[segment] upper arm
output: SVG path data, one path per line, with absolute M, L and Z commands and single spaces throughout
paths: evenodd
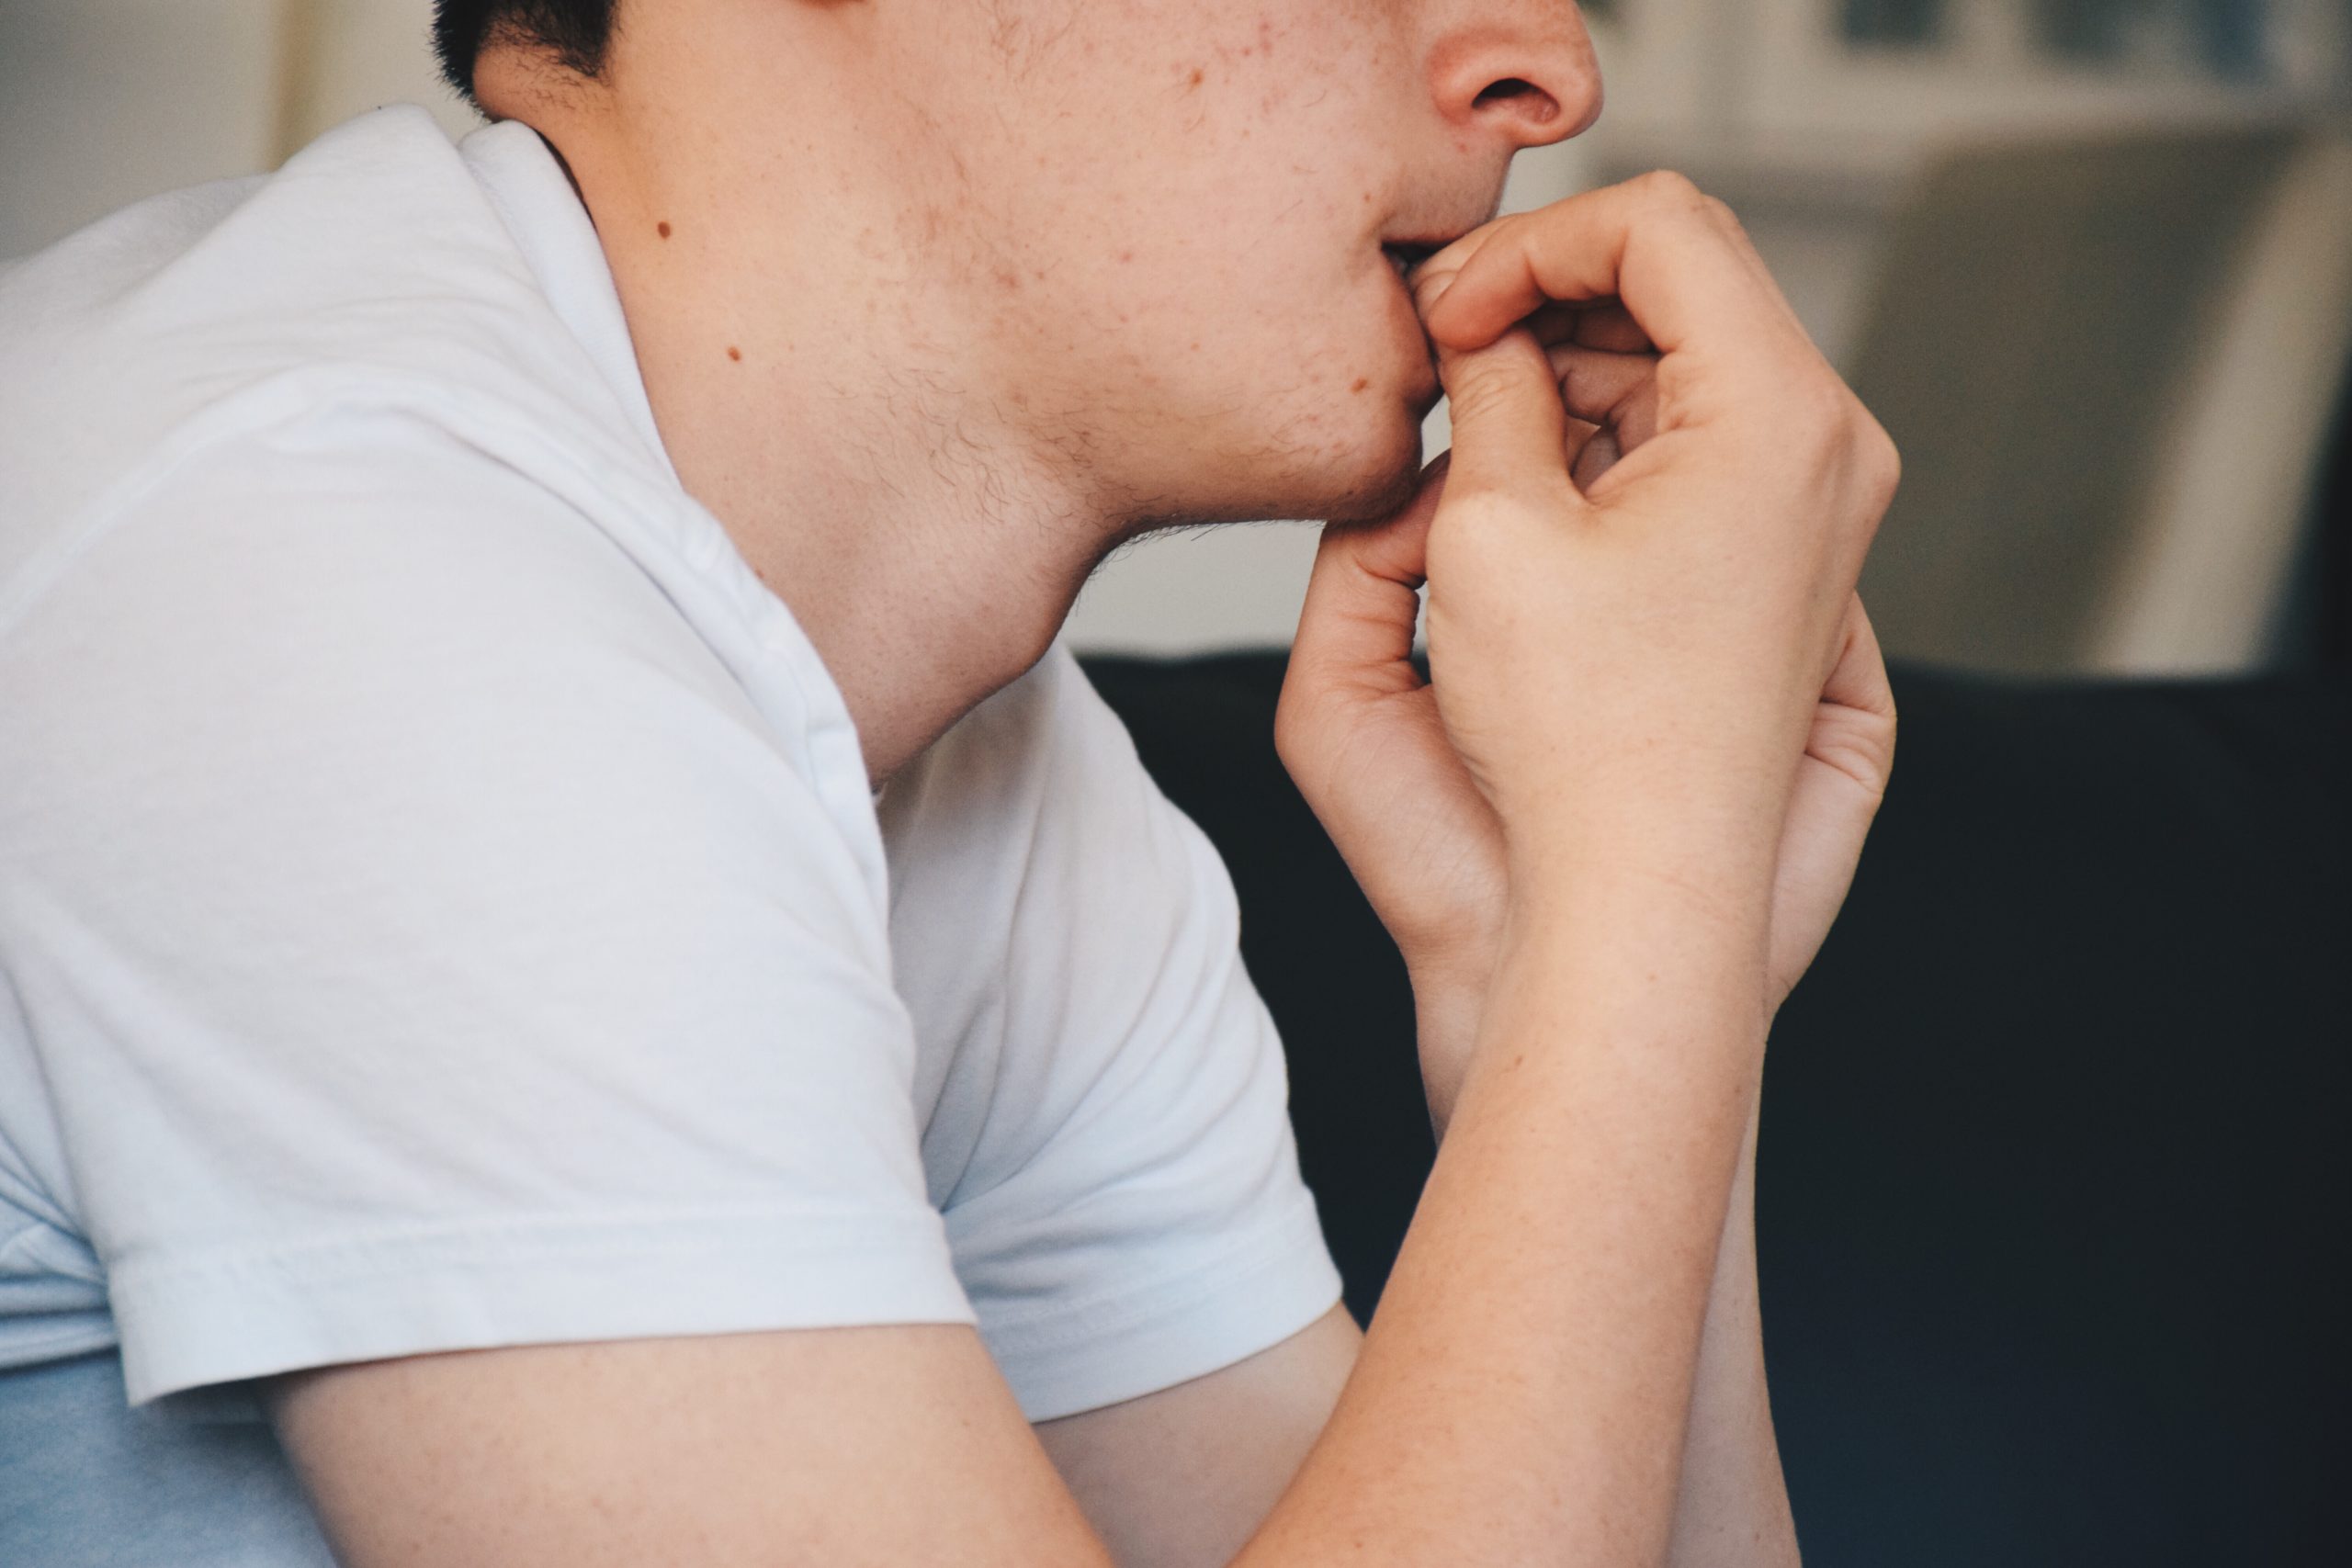
M 1215 1568 L 1230 1561 L 1272 1509 L 1326 1424 L 1352 1367 L 1362 1336 L 1343 1306 L 1335 1306 L 1306 1329 L 1241 1362 L 1182 1384 L 1114 1405 L 1039 1424 L 1036 1435 L 1121 1568 Z
M 595 1568 L 602 1564 L 910 1565 L 955 1562 L 975 1568 L 1105 1568 L 1110 1560 L 1056 1473 L 972 1329 L 962 1325 L 890 1325 L 514 1348 L 335 1367 L 281 1379 L 269 1399 L 283 1442 L 345 1568 L 496 1563 L 501 1568 Z
M 973 1568 L 1214 1568 L 1231 1560 L 1285 1488 L 1329 1416 L 1351 1366 L 1360 1336 L 1342 1308 L 1237 1365 L 1149 1395 L 1030 1428 L 973 1330 L 960 1325 L 878 1326 L 507 1348 L 335 1367 L 278 1379 L 269 1400 L 282 1438 L 342 1562 L 354 1568 L 497 1562 L 503 1568 L 638 1562 L 967 1564 Z

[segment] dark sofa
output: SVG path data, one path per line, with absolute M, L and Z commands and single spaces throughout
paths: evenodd
M 1767 1062 L 1758 1216 L 1769 1356 L 1784 1460 L 1809 1565 L 2324 1565 L 2347 1562 L 2346 1207 L 2352 1169 L 2352 693 L 2340 664 L 2291 677 L 2230 683 L 2009 684 L 1898 668 L 1902 738 L 1894 783 L 1843 917 L 1777 1025 Z M 1287 1040 L 1300 1153 L 1358 1317 L 1370 1314 L 1431 1159 L 1402 964 L 1274 758 L 1270 727 L 1283 657 L 1276 651 L 1165 663 L 1097 659 L 1089 667 L 1165 789 L 1220 845 L 1240 892 L 1245 956 Z

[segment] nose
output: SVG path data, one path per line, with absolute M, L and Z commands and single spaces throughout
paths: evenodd
M 1589 129 L 1601 111 L 1602 87 L 1598 64 L 1578 8 L 1567 0 L 1478 0 L 1442 34 L 1429 54 L 1431 90 L 1438 108 L 1449 124 L 1504 138 L 1513 150 L 1558 142 Z

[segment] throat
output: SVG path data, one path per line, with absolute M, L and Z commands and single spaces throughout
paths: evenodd
M 1035 496 L 1029 506 L 1015 506 L 1007 479 L 967 475 L 956 484 L 954 468 L 939 465 L 891 477 L 802 470 L 793 490 L 764 492 L 789 500 L 753 504 L 739 493 L 711 507 L 761 579 L 788 607 L 831 673 L 855 725 L 871 783 L 880 785 L 978 703 L 1025 673 L 1049 648 L 1102 550 L 1099 525 Z

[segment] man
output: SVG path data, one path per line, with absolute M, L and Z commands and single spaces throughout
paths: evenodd
M 1064 0 L 494 0 L 441 9 L 444 57 L 497 123 L 454 152 L 412 110 L 356 120 L 264 178 L 182 193 L 122 213 L 0 277 L 6 516 L 0 562 L 1 943 L 14 1004 L 0 1038 L 0 1403 L 12 1561 L 347 1563 L 1792 1562 L 1764 1394 L 1745 1191 L 1763 1029 L 1840 901 L 1891 755 L 1892 711 L 1850 585 L 1894 474 L 1884 438 L 1820 363 L 1722 210 L 1661 178 L 1487 227 L 1510 155 L 1588 124 L 1600 88 L 1574 9 L 1481 0 L 1081 6 Z M 1370 1334 L 1347 1320 L 1288 1142 L 1279 1052 L 1236 955 L 1232 893 L 1201 837 L 1160 799 L 1054 636 L 1091 567 L 1149 527 L 1273 515 L 1329 515 L 1278 739 L 1409 962 L 1442 1156 Z M 1418 430 L 1442 373 L 1457 422 L 1454 464 L 1417 483 Z M 1424 574 L 1436 687 L 1408 660 Z

